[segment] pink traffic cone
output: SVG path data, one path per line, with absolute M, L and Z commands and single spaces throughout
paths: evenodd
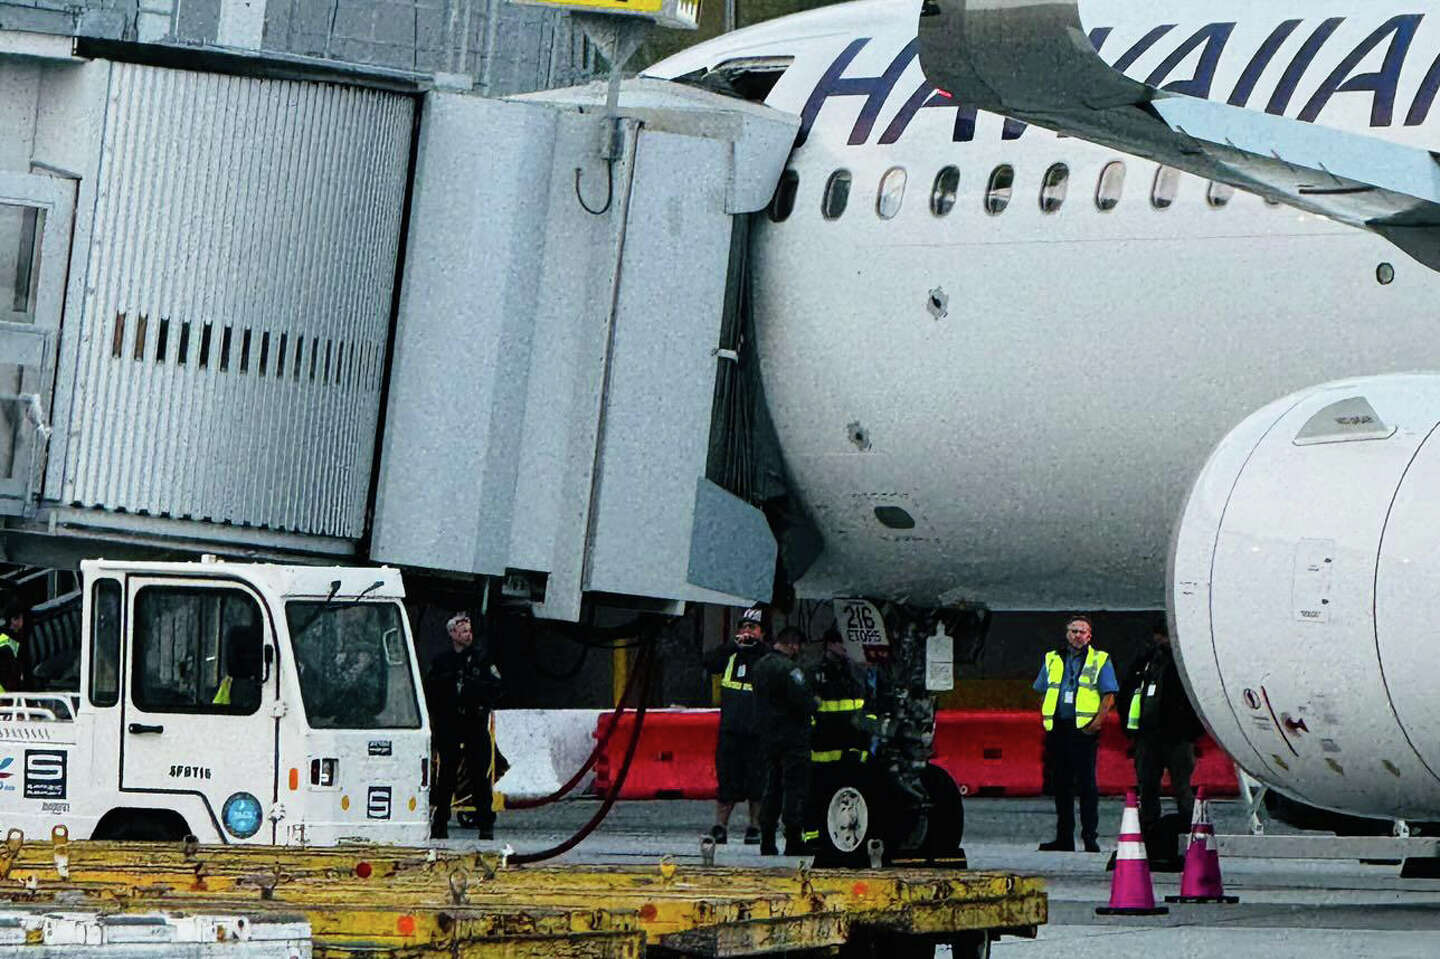
M 1137 797 L 1135 790 L 1128 790 L 1120 830 L 1109 906 L 1096 908 L 1097 915 L 1160 915 L 1169 913 L 1168 907 L 1156 906 L 1146 852 L 1140 828 Z
M 1202 903 L 1238 903 L 1238 897 L 1224 895 L 1217 845 L 1204 792 L 1201 788 L 1196 795 L 1190 840 L 1187 849 L 1179 896 L 1165 896 L 1167 902 Z

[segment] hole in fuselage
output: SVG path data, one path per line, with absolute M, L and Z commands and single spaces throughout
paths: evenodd
M 894 506 L 876 506 L 873 513 L 880 523 L 890 529 L 906 530 L 915 528 L 915 522 L 912 516 L 902 508 Z

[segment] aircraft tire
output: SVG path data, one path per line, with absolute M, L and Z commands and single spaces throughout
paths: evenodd
M 927 858 L 934 859 L 955 855 L 961 847 L 964 831 L 964 814 L 963 797 L 950 775 L 941 767 L 929 764 L 922 775 L 922 783 L 930 798 L 931 806 L 926 815 L 925 835 L 918 849 L 919 853 Z
M 887 832 L 885 825 L 890 817 L 890 810 L 878 791 L 864 778 L 846 774 L 846 767 L 816 777 L 809 802 L 811 827 L 820 833 L 814 844 L 816 866 L 866 867 L 869 863 L 868 843 L 872 839 L 883 838 Z M 885 855 L 887 862 L 892 853 L 887 844 Z

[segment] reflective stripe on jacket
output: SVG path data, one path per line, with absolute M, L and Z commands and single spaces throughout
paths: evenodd
M 730 656 L 720 681 L 723 689 L 733 690 L 743 692 L 753 692 L 753 685 L 749 682 L 737 678 L 737 661 L 740 654 L 736 652 Z M 743 666 L 739 672 L 742 676 L 746 674 L 747 670 Z
M 1076 728 L 1083 728 L 1091 722 L 1100 711 L 1101 697 L 1098 686 L 1100 673 L 1109 657 L 1107 653 L 1095 649 L 1093 645 L 1087 647 L 1085 662 L 1079 674 L 1075 700 L 1075 718 Z M 1052 730 L 1065 670 L 1065 657 L 1053 650 L 1046 653 L 1046 690 L 1041 709 L 1043 726 L 1046 731 Z
M 865 700 L 857 698 L 845 699 L 821 699 L 813 720 L 811 760 L 815 763 L 839 762 L 849 754 L 850 758 L 858 762 L 866 762 L 869 757 L 869 751 L 862 742 L 865 737 L 858 722 L 862 715 L 873 723 L 877 718 L 873 715 L 863 715 Z
M 874 716 L 865 714 L 865 681 L 853 663 L 827 655 L 813 675 L 819 701 L 812 723 L 811 763 L 834 763 L 846 759 L 863 763 L 869 758 L 870 732 L 876 721 Z
M 719 679 L 719 703 L 721 710 L 720 733 L 727 735 L 754 736 L 757 732 L 755 695 L 753 683 L 757 660 L 767 652 L 762 643 L 746 647 L 740 647 L 726 658 Z

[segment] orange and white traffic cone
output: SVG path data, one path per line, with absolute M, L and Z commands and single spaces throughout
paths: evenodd
M 1221 875 L 1218 849 L 1204 791 L 1200 788 L 1196 794 L 1190 841 L 1187 848 L 1179 895 L 1165 897 L 1167 902 L 1191 903 L 1216 903 L 1233 904 L 1239 901 L 1238 897 L 1224 895 Z
M 1135 790 L 1128 790 L 1121 824 L 1109 906 L 1095 908 L 1096 915 L 1168 915 L 1168 907 L 1156 906 L 1146 852 L 1140 828 L 1137 796 Z

